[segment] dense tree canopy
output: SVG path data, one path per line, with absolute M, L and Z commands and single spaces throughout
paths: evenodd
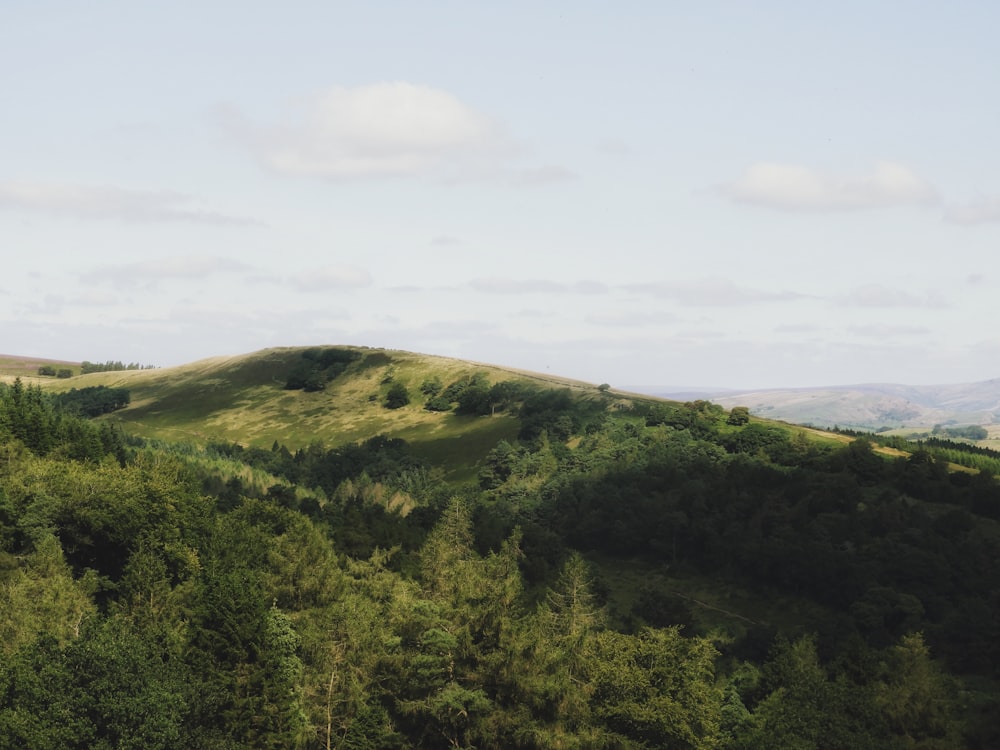
M 361 443 L 299 450 L 142 443 L 60 410 L 38 390 L 17 382 L 0 393 L 0 748 L 320 748 L 337 747 L 906 748 L 994 747 L 998 739 L 996 681 L 1000 675 L 1000 531 L 997 523 L 1000 488 L 990 475 L 952 472 L 929 451 L 887 461 L 866 440 L 825 445 L 702 402 L 611 410 L 605 395 L 588 402 L 562 391 L 520 393 L 471 379 L 451 391 L 432 382 L 419 390 L 424 397 L 478 400 L 520 413 L 522 439 L 499 442 L 483 461 L 475 485 L 448 485 L 401 440 L 377 436 Z M 685 580 L 745 593 L 731 601 L 674 590 Z M 770 623 L 743 601 L 779 601 L 786 621 Z M 629 565 L 645 571 L 635 592 L 605 573 Z

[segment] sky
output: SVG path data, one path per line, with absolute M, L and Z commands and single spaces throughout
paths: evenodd
M 1000 45 L 1000 5 L 993 2 L 543 2 L 296 2 L 2 0 L 0 21 L 0 353 L 168 366 L 275 346 L 347 344 L 400 349 L 516 367 L 621 387 L 643 385 L 754 388 L 889 382 L 913 384 L 965 383 L 1000 377 Z

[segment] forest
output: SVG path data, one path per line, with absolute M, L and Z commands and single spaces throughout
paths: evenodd
M 137 438 L 97 415 L 125 394 L 92 393 L 64 400 L 18 381 L 0 391 L 0 749 L 13 748 L 766 748 L 1000 748 L 1000 486 L 988 468 L 959 470 L 929 445 L 897 458 L 882 456 L 866 436 L 824 440 L 705 402 L 616 405 L 555 389 L 499 389 L 480 377 L 446 394 L 443 381 L 419 390 L 443 409 L 457 402 L 470 418 L 487 420 L 501 412 L 518 418 L 518 438 L 496 442 L 471 482 L 444 482 L 441 468 L 418 457 L 403 439 L 377 435 L 348 444 L 261 448 L 221 441 L 171 442 Z M 697 579 L 745 593 L 725 609 L 753 600 L 782 617 L 721 610 L 679 590 L 679 582 Z M 350 363 L 307 356 L 285 389 L 322 389 Z M 618 572 L 630 564 L 643 569 L 643 584 L 628 592 Z

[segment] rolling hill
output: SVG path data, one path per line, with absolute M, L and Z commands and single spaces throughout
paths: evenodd
M 595 399 L 629 401 L 629 394 L 603 395 L 594 386 L 579 381 L 443 357 L 363 347 L 324 347 L 349 354 L 354 359 L 321 390 L 286 389 L 289 378 L 303 362 L 303 354 L 318 348 L 286 347 L 233 356 L 217 357 L 171 368 L 93 373 L 66 380 L 42 379 L 35 381 L 51 391 L 100 386 L 129 389 L 131 405 L 105 418 L 120 422 L 129 433 L 153 439 L 196 442 L 221 441 L 268 448 L 276 441 L 293 450 L 315 443 L 337 445 L 360 440 L 379 434 L 407 440 L 416 455 L 436 465 L 447 465 L 449 474 L 462 477 L 501 439 L 513 439 L 519 430 L 517 418 L 500 412 L 488 417 L 425 410 L 428 397 L 419 390 L 424 381 L 437 379 L 443 386 L 479 375 L 491 384 L 510 382 L 526 388 L 562 388 Z M 403 384 L 413 400 L 403 408 L 387 409 L 383 403 L 392 384 Z
M 683 392 L 665 387 L 642 387 L 642 392 L 667 398 L 707 398 L 726 407 L 747 406 L 754 415 L 792 423 L 829 427 L 836 425 L 858 429 L 877 430 L 885 427 L 926 429 L 935 424 L 952 425 L 1000 425 L 1000 378 L 968 384 L 913 386 L 894 384 L 866 384 L 809 388 Z
M 294 451 L 314 443 L 334 446 L 363 440 L 378 434 L 406 440 L 416 456 L 443 469 L 448 480 L 470 479 L 484 456 L 501 440 L 515 440 L 520 420 L 502 409 L 488 417 L 424 409 L 429 397 L 419 390 L 424 381 L 437 380 L 444 385 L 478 376 L 491 384 L 513 382 L 524 389 L 563 389 L 613 410 L 660 401 L 687 401 L 712 395 L 692 392 L 649 395 L 612 389 L 603 394 L 597 386 L 577 380 L 494 365 L 403 351 L 362 347 L 332 346 L 328 347 L 278 347 L 244 354 L 215 357 L 169 368 L 108 371 L 60 379 L 34 377 L 38 364 L 51 361 L 9 357 L 10 373 L 0 370 L 9 382 L 15 375 L 55 392 L 99 386 L 127 389 L 131 395 L 131 405 L 101 418 L 120 424 L 128 433 L 145 438 L 173 442 L 233 442 L 248 447 L 270 448 L 276 442 Z M 711 400 L 727 408 L 748 404 L 755 416 L 767 422 L 850 426 L 855 422 L 814 419 L 822 395 L 807 390 L 798 395 L 805 406 L 801 413 L 794 411 L 794 392 L 777 391 L 754 394 L 723 393 Z M 286 385 L 309 351 L 349 352 L 353 360 L 321 390 L 287 389 Z M 411 403 L 395 410 L 384 407 L 386 395 L 393 384 L 404 384 L 411 396 Z M 851 438 L 817 430 L 803 432 L 812 440 L 845 443 Z M 790 393 L 778 407 L 765 399 L 772 393 Z M 899 455 L 899 451 L 877 446 L 874 450 L 885 455 Z M 849 393 L 837 396 L 842 401 L 851 400 Z
M 75 374 L 79 374 L 81 363 L 62 360 L 4 354 L 0 354 L 0 382 L 8 382 L 17 377 L 27 380 L 32 380 L 37 377 L 39 368 L 45 366 L 61 369 L 69 369 Z

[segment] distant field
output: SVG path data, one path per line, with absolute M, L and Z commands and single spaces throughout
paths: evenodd
M 38 369 L 42 366 L 50 366 L 57 369 L 71 369 L 74 375 L 79 375 L 81 363 L 75 362 L 42 358 L 0 354 L 0 382 L 11 382 L 18 377 L 29 383 L 38 380 L 51 380 L 55 378 L 38 376 Z
M 986 439 L 973 441 L 965 441 L 977 446 L 994 450 L 1000 451 L 1000 424 L 987 424 L 982 426 L 988 431 L 988 436 Z M 897 435 L 909 439 L 917 439 L 917 436 L 923 435 L 932 432 L 934 424 L 928 424 L 926 425 L 919 425 L 888 431 L 888 435 Z M 961 439 L 951 438 L 961 443 Z

